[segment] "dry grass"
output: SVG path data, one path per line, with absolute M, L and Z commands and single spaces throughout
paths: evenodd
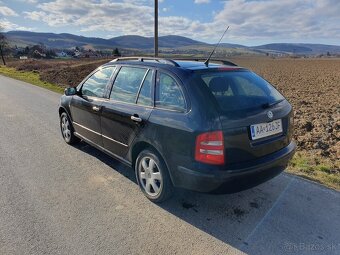
M 286 170 L 288 172 L 305 178 L 325 185 L 329 187 L 340 191 L 340 183 L 339 162 L 332 161 L 328 158 L 321 157 L 311 153 L 305 151 L 301 151 L 296 153 Z
M 52 83 L 47 82 L 42 80 L 38 72 L 34 71 L 19 71 L 14 68 L 2 66 L 0 66 L 0 74 L 16 79 L 35 85 L 41 87 L 60 93 L 63 93 L 64 89 Z

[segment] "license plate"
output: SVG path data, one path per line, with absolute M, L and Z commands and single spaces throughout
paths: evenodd
M 251 136 L 252 140 L 254 140 L 270 136 L 276 134 L 282 133 L 283 129 L 282 128 L 282 120 L 280 119 L 267 123 L 263 123 L 252 125 L 250 126 Z

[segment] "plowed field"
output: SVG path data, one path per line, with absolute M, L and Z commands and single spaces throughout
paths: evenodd
M 246 59 L 238 58 L 232 60 L 240 65 L 251 69 L 262 76 L 276 87 L 293 105 L 295 117 L 295 139 L 298 145 L 298 150 L 304 151 L 339 161 L 340 157 L 340 59 L 280 59 L 258 58 L 248 58 Z

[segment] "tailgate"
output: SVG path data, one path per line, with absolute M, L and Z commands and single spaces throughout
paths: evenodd
M 291 139 L 290 117 L 292 109 L 289 103 L 286 100 L 268 109 L 262 109 L 256 113 L 249 113 L 236 117 L 230 118 L 230 116 L 222 115 L 220 118 L 224 135 L 225 152 L 227 164 L 234 164 L 242 162 L 242 163 L 258 159 L 259 158 L 275 152 L 287 146 Z

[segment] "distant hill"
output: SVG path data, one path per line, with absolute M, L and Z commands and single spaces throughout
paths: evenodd
M 87 37 L 64 33 L 60 34 L 50 33 L 42 33 L 23 31 L 11 31 L 6 33 L 6 35 L 12 45 L 16 45 L 20 47 L 42 43 L 50 48 L 66 49 L 78 46 L 79 47 L 91 47 L 100 50 L 117 48 L 132 49 L 146 51 L 151 51 L 153 48 L 154 41 L 153 37 L 145 37 L 134 35 L 130 35 L 115 37 L 110 39 L 106 39 L 93 37 Z M 340 46 L 331 45 L 315 44 L 289 43 L 276 43 L 257 46 L 247 46 L 236 44 L 222 43 L 219 48 L 231 49 L 232 52 L 241 52 L 248 54 L 263 54 L 267 53 L 282 54 L 299 54 L 308 55 L 327 54 L 327 52 L 334 54 L 340 54 Z M 159 37 L 159 47 L 165 49 L 177 49 L 191 51 L 210 52 L 214 44 L 208 44 L 185 37 L 173 35 Z
M 236 48 L 240 49 L 245 48 L 250 48 L 248 47 L 243 45 L 237 44 L 225 43 L 221 43 L 220 46 L 229 48 L 233 48 L 237 49 Z
M 301 44 L 287 43 L 272 43 L 274 44 L 269 44 L 252 47 L 249 47 L 253 49 L 260 50 L 270 52 L 287 53 L 304 54 L 308 55 L 313 54 L 313 55 L 318 54 L 325 54 L 328 52 L 332 54 L 339 54 L 340 52 L 340 46 L 331 45 L 317 44 L 307 44 L 299 43 Z
M 124 36 L 116 37 L 108 40 L 114 45 L 125 48 L 146 49 L 150 49 L 154 47 L 154 38 L 152 37 L 145 37 L 133 35 L 126 35 L 128 36 Z M 172 35 L 168 35 L 170 36 L 163 36 L 159 37 L 159 47 L 170 48 L 176 48 L 191 45 L 206 45 L 205 43 L 193 40 L 185 37 Z
M 154 41 L 153 37 L 145 37 L 134 35 L 121 36 L 109 39 L 90 37 L 84 37 L 65 33 L 61 34 L 47 33 L 39 33 L 24 31 L 11 31 L 6 33 L 7 38 L 14 44 L 25 45 L 32 45 L 42 43 L 48 47 L 53 48 L 69 48 L 77 46 L 80 47 L 87 46 L 91 46 L 95 48 L 107 48 L 111 49 L 115 47 L 123 48 L 144 49 L 152 49 Z M 174 48 L 192 45 L 204 45 L 205 43 L 193 40 L 185 37 L 171 35 L 159 37 L 159 47 L 170 48 Z
M 21 45 L 21 44 L 28 45 L 32 45 L 42 43 L 48 47 L 55 48 L 69 48 L 77 46 L 84 46 L 89 44 L 99 46 L 103 46 L 107 47 L 112 45 L 112 43 L 105 39 L 79 36 L 65 33 L 61 34 L 47 33 L 39 33 L 24 31 L 11 31 L 6 33 L 7 38 L 14 43 Z

